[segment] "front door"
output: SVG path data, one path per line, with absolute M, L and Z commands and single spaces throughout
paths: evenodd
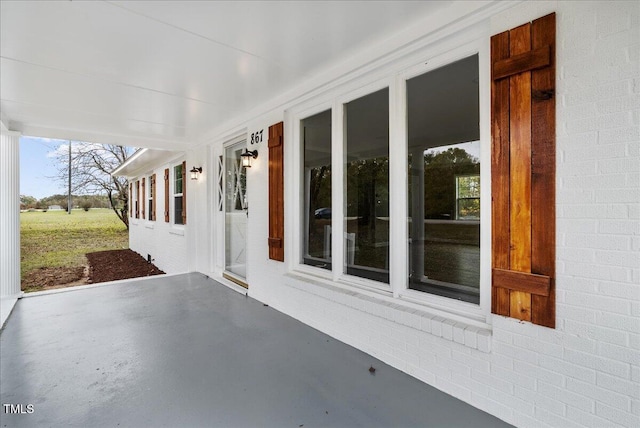
M 246 171 L 241 165 L 241 154 L 247 143 L 243 140 L 225 148 L 225 168 L 224 172 L 225 188 L 224 202 L 225 222 L 225 277 L 247 288 L 246 279 L 246 252 L 247 242 L 246 238 L 248 209 L 248 202 L 246 194 Z

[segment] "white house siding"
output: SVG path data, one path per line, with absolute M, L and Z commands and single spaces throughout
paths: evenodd
M 184 231 L 171 226 L 167 223 L 162 218 L 160 222 L 150 222 L 146 220 L 138 219 L 134 219 L 130 220 L 130 234 L 129 244 L 131 249 L 139 254 L 146 259 L 147 255 L 151 255 L 154 264 L 166 273 L 170 274 L 177 273 L 182 273 L 188 271 L 187 256 L 187 241 L 184 235 Z
M 187 171 L 194 167 L 204 167 L 197 181 L 188 179 L 187 212 L 187 224 L 185 228 L 184 255 L 187 261 L 181 268 L 186 266 L 188 271 L 198 271 L 212 275 L 211 269 L 214 251 L 214 240 L 211 231 L 212 212 L 217 209 L 215 205 L 215 182 L 217 165 L 208 163 L 212 152 L 209 146 L 203 146 L 189 152 L 186 157 Z
M 133 218 L 129 218 L 129 247 L 146 259 L 150 255 L 155 265 L 167 274 L 189 272 L 187 240 L 187 232 L 189 225 L 173 225 L 173 211 L 171 211 L 171 222 L 164 222 L 164 172 L 165 168 L 171 169 L 183 159 L 172 162 L 155 166 L 142 175 L 135 177 L 129 177 L 130 182 L 134 182 L 134 194 L 135 192 L 135 182 L 145 177 L 145 197 L 148 197 L 150 186 L 148 177 L 156 173 L 156 213 L 157 219 L 153 221 L 148 220 L 149 214 L 146 200 L 144 201 L 145 213 L 145 220 L 140 212 L 140 218 L 135 218 L 135 210 Z M 187 223 L 189 223 L 190 217 L 189 209 L 187 212 Z M 187 204 L 189 195 L 187 192 Z
M 251 296 L 491 414 L 520 427 L 567 427 L 640 426 L 640 136 L 639 100 L 640 96 L 640 2 L 523 2 L 486 20 L 486 45 L 490 36 L 556 11 L 557 19 L 557 329 L 550 329 L 490 314 L 484 325 L 440 312 L 426 305 L 408 304 L 358 288 L 290 272 L 295 254 L 287 253 L 287 264 L 268 260 L 268 161 L 266 141 L 258 147 L 259 156 L 248 174 L 248 282 Z M 293 98 L 277 107 L 227 128 L 206 145 L 187 154 L 188 170 L 198 161 L 206 169 L 198 183 L 190 187 L 188 201 L 187 250 L 184 237 L 169 234 L 170 227 L 160 220 L 152 231 L 142 224 L 131 226 L 131 247 L 142 254 L 152 253 L 159 267 L 168 271 L 197 270 L 219 279 L 223 268 L 221 216 L 216 207 L 216 159 L 222 152 L 222 144 L 243 132 L 250 133 L 285 119 L 285 151 L 293 140 L 286 110 L 300 101 Z M 285 187 L 298 176 L 285 154 Z M 285 230 L 286 246 L 299 237 L 290 227 Z M 285 210 L 290 216 L 292 199 L 287 197 Z M 181 249 L 168 254 L 169 242 Z M 333 79 L 322 82 L 313 83 L 330 87 Z M 425 51 L 447 45 L 446 40 Z M 318 101 L 329 98 L 318 91 Z M 196 257 L 186 256 L 194 248 Z

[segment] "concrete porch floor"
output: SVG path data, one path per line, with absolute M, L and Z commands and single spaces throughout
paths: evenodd
M 245 297 L 200 274 L 187 274 L 176 276 L 160 276 L 141 281 L 120 283 L 56 294 L 24 298 L 18 302 L 0 335 L 0 400 L 2 404 L 33 404 L 32 414 L 8 414 L 0 408 L 1 426 L 152 427 L 470 427 L 476 428 L 509 426 L 500 420 L 441 392 L 365 354 L 250 298 Z M 368 373 L 370 365 L 376 368 L 375 374 Z

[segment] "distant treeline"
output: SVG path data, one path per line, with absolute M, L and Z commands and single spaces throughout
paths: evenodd
M 67 210 L 68 199 L 68 195 L 61 195 L 57 194 L 37 200 L 35 197 L 24 195 L 20 196 L 20 210 L 35 209 L 47 209 L 51 206 L 60 206 L 63 210 Z M 72 195 L 72 208 L 81 208 L 85 209 L 94 208 L 111 208 L 109 198 L 105 195 Z

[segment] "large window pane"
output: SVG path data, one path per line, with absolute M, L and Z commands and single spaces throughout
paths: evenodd
M 352 101 L 345 105 L 346 117 L 346 146 L 345 183 L 346 187 L 345 216 L 345 270 L 349 274 L 386 283 L 389 282 L 389 93 L 387 88 Z
M 304 187 L 306 231 L 304 245 L 303 263 L 331 270 L 331 145 L 331 109 L 300 121 L 304 151 Z
M 478 72 L 478 57 L 475 55 L 432 71 L 407 81 L 409 176 L 409 205 L 410 267 L 409 288 L 479 304 L 480 251 L 480 164 Z
M 183 182 L 183 168 L 182 164 L 174 166 L 174 224 L 183 224 L 182 213 L 182 204 Z

